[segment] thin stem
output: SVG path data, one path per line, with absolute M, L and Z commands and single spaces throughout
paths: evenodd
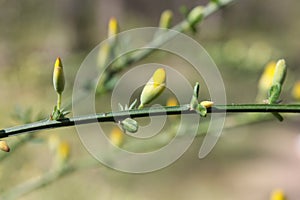
M 60 110 L 61 106 L 62 94 L 61 93 L 57 93 L 57 110 Z
M 46 129 L 64 127 L 85 124 L 101 122 L 113 122 L 120 121 L 128 117 L 135 118 L 149 117 L 149 115 L 154 116 L 170 115 L 191 114 L 195 114 L 196 112 L 190 109 L 190 105 L 186 104 L 184 105 L 168 107 L 150 108 L 145 108 L 137 110 L 131 110 L 125 111 L 113 112 L 94 114 L 83 116 L 79 116 L 71 118 L 67 118 L 57 121 L 44 120 L 42 121 L 32 123 L 0 130 L 0 138 L 4 138 L 12 135 Z M 207 110 L 208 113 L 270 113 L 274 112 L 283 113 L 300 113 L 300 104 L 296 105 L 280 105 L 258 104 L 238 104 L 236 105 L 217 105 L 212 107 Z

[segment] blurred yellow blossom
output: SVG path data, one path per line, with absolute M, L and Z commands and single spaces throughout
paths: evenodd
M 113 145 L 114 144 L 116 146 L 120 147 L 123 143 L 124 139 L 124 135 L 122 134 L 124 134 L 120 128 L 116 127 L 114 127 L 111 132 L 109 136 L 110 139 Z
M 268 92 L 269 90 L 272 86 L 275 73 L 276 67 L 276 63 L 275 61 L 271 61 L 266 65 L 264 70 L 259 80 L 258 85 L 258 91 L 256 99 L 257 103 L 258 102 L 264 101 L 267 97 Z
M 300 81 L 297 81 L 294 86 L 292 92 L 292 94 L 293 98 L 294 98 L 299 101 L 300 99 Z
M 69 160 L 70 154 L 70 145 L 68 142 L 64 141 L 61 140 L 60 137 L 55 134 L 52 134 L 48 139 L 48 144 L 49 148 L 53 154 L 54 158 L 54 162 L 56 167 L 60 167 Z
M 69 143 L 65 141 L 61 141 L 58 147 L 58 156 L 59 160 L 63 162 L 67 161 L 70 155 L 70 147 Z
M 272 191 L 271 195 L 270 200 L 287 200 L 286 195 L 285 197 L 284 191 L 280 189 L 275 189 L 277 190 Z
M 178 104 L 178 102 L 176 98 L 175 97 L 171 97 L 169 98 L 168 99 L 166 105 L 167 106 L 177 106 Z
M 272 61 L 267 64 L 259 81 L 259 89 L 261 90 L 265 90 L 263 91 L 269 90 L 272 85 L 276 67 L 276 62 Z

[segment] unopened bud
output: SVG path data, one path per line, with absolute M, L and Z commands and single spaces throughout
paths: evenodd
M 194 8 L 194 10 L 193 8 L 189 14 L 188 13 L 187 19 L 191 26 L 195 25 L 197 23 L 203 19 L 204 9 L 202 6 L 198 6 Z
M 156 70 L 153 75 L 144 87 L 142 92 L 140 98 L 141 103 L 140 104 L 139 109 L 143 108 L 144 105 L 149 103 L 152 101 L 162 93 L 165 88 L 166 77 L 166 73 L 164 69 L 162 68 L 160 68 Z
M 287 70 L 286 63 L 285 65 L 285 60 L 283 59 L 280 60 L 276 63 L 276 65 L 275 72 L 273 80 L 273 85 L 278 84 L 278 82 L 281 86 L 282 85 L 285 79 L 286 74 Z
M 118 35 L 119 29 L 119 24 L 116 18 L 112 17 L 113 18 L 110 18 L 108 26 L 108 37 L 111 37 L 116 35 L 117 33 Z
M 59 56 L 56 60 L 54 67 L 53 76 L 53 85 L 56 92 L 60 94 L 63 92 L 65 84 L 65 79 L 64 75 L 63 66 L 60 58 Z
M 160 21 L 159 23 L 159 27 L 161 28 L 165 28 L 167 29 L 171 27 L 171 23 L 173 18 L 173 12 L 170 10 L 165 10 L 161 15 Z
M 211 101 L 203 101 L 199 103 L 206 108 L 208 108 L 212 107 L 214 103 Z

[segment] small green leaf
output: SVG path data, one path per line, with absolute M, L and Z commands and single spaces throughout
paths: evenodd
M 123 106 L 119 103 L 118 104 L 119 110 L 122 111 L 124 110 Z
M 135 108 L 137 104 L 137 100 L 136 98 L 130 106 L 129 105 L 129 110 L 131 110 Z
M 281 85 L 278 83 L 274 85 L 270 88 L 269 93 L 269 99 L 268 97 L 269 104 L 272 104 L 277 103 L 278 100 L 281 92 Z
M 283 121 L 284 119 L 279 113 L 275 112 L 273 113 L 272 113 L 274 117 L 278 119 L 279 121 Z
M 198 104 L 196 111 L 199 115 L 200 114 L 201 117 L 206 117 L 207 112 L 207 108 L 204 106 L 200 104 Z
M 194 87 L 192 98 L 190 102 L 190 110 L 197 110 L 198 104 L 199 104 L 198 102 L 198 98 L 200 86 L 198 82 L 197 81 Z
M 50 120 L 60 120 L 66 118 L 65 116 L 70 113 L 70 111 L 66 111 L 63 109 L 60 110 L 56 108 L 58 107 L 56 106 L 55 105 L 52 113 L 50 117 Z
M 199 95 L 200 86 L 198 82 L 197 81 L 194 87 L 194 92 L 193 94 L 197 99 Z

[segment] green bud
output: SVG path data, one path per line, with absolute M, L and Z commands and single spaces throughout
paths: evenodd
M 121 121 L 121 123 L 120 123 L 125 133 L 127 131 L 131 133 L 136 133 L 138 129 L 138 124 L 135 120 L 130 118 L 126 118 L 125 120 Z
M 273 85 L 278 84 L 282 85 L 285 79 L 286 74 L 287 70 L 286 63 L 285 65 L 285 61 L 286 60 L 282 59 L 280 60 L 276 63 L 276 65 L 275 72 L 273 80 Z
M 197 23 L 202 20 L 204 12 L 203 13 L 204 9 L 202 6 L 198 6 L 194 8 L 194 10 L 193 8 L 189 14 L 188 13 L 187 19 L 190 24 L 190 26 L 194 26 Z
M 171 22 L 173 18 L 173 12 L 170 10 L 165 10 L 161 15 L 159 26 L 161 28 L 165 28 L 167 29 L 171 27 Z

